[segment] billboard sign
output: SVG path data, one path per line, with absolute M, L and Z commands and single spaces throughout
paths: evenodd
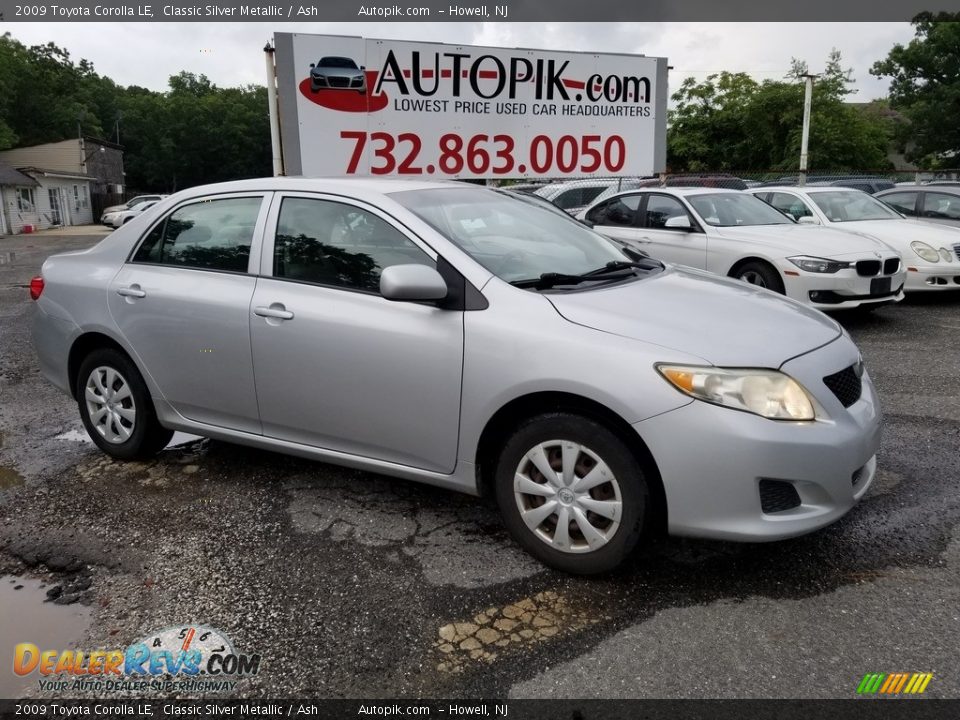
M 466 178 L 650 175 L 664 170 L 666 145 L 667 60 L 645 56 L 496 48 L 308 34 L 276 34 L 275 56 L 284 164 L 288 175 L 334 175 Z

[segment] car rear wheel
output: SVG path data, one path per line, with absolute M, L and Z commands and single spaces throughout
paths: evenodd
M 532 418 L 521 425 L 505 444 L 497 465 L 495 480 L 497 501 L 506 526 L 513 536 L 527 551 L 552 568 L 576 574 L 594 574 L 608 571 L 619 565 L 636 546 L 642 533 L 649 495 L 642 468 L 632 453 L 617 436 L 601 424 L 584 417 L 563 413 L 555 413 Z
M 138 370 L 125 355 L 114 349 L 104 348 L 92 352 L 84 360 L 79 369 L 76 395 L 81 418 L 90 437 L 101 450 L 115 458 L 125 460 L 141 459 L 153 456 L 167 445 L 172 437 L 172 431 L 162 427 L 157 419 L 150 395 Z
M 734 277 L 750 284 L 765 288 L 780 294 L 785 294 L 783 282 L 776 270 L 768 264 L 760 262 L 749 262 L 742 266 L 734 273 Z

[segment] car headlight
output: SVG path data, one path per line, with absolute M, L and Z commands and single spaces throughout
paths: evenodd
M 815 273 L 835 273 L 842 269 L 847 269 L 853 265 L 849 262 L 842 262 L 818 257 L 802 255 L 786 258 L 796 266 L 805 271 Z
M 944 262 L 952 262 L 952 254 L 948 249 L 941 247 L 939 252 L 940 256 Z
M 919 241 L 915 241 L 910 244 L 911 249 L 920 257 L 926 261 L 932 263 L 937 263 L 939 260 L 939 254 L 934 248 L 926 243 Z
M 759 415 L 774 420 L 808 421 L 816 419 L 816 410 L 808 393 L 800 384 L 787 375 L 776 370 L 756 369 L 729 369 L 710 367 L 663 365 L 656 365 L 657 369 L 668 382 L 688 396 L 714 404 Z

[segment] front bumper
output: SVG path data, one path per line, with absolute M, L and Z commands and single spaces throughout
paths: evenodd
M 905 291 L 929 291 L 960 290 L 960 266 L 956 263 L 938 263 L 938 265 L 920 265 L 907 261 L 907 277 L 905 287 Z
M 859 276 L 854 269 L 842 270 L 833 274 L 810 273 L 791 268 L 789 272 L 800 272 L 799 276 L 785 274 L 785 291 L 787 296 L 822 310 L 839 310 L 850 309 L 865 305 L 882 304 L 901 301 L 904 297 L 903 293 L 907 273 L 903 270 L 893 274 L 870 277 Z M 884 278 L 890 278 L 889 289 L 875 293 L 872 282 Z
M 861 398 L 846 409 L 823 383 L 823 378 L 858 362 L 857 348 L 845 337 L 784 365 L 781 369 L 802 383 L 826 411 L 830 418 L 809 422 L 780 422 L 698 401 L 633 425 L 651 452 L 662 477 L 668 508 L 668 527 L 670 534 L 739 541 L 771 541 L 805 534 L 831 524 L 848 512 L 865 493 L 873 481 L 880 440 L 881 417 L 875 391 L 867 373 L 863 374 Z M 762 512 L 760 486 L 761 479 L 791 484 L 800 500 L 798 506 L 776 512 Z

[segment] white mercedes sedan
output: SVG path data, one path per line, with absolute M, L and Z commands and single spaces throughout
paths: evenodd
M 816 225 L 866 234 L 879 239 L 892 247 L 902 255 L 906 268 L 905 291 L 960 290 L 960 229 L 908 219 L 888 205 L 861 191 L 837 187 L 809 187 L 769 187 L 752 190 L 754 195 L 803 224 Z
M 799 224 L 778 210 L 745 192 L 713 188 L 648 188 L 621 193 L 597 203 L 577 217 L 602 234 L 628 243 L 662 261 L 698 268 L 760 286 L 823 310 L 867 309 L 902 300 L 905 273 L 899 252 L 872 237 Z

